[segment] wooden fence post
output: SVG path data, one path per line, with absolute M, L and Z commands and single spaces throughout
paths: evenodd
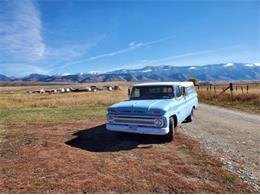
M 229 87 L 230 87 L 231 98 L 231 101 L 233 101 L 233 84 L 231 82 Z
M 243 95 L 243 86 L 241 86 L 241 89 Z
M 214 92 L 216 95 L 216 86 L 214 86 Z
M 248 95 L 249 86 L 247 84 L 246 88 L 247 92 Z

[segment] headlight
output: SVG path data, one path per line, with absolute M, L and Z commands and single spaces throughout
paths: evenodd
M 157 127 L 162 127 L 163 125 L 163 119 L 155 119 L 154 121 L 154 125 Z
M 107 116 L 107 120 L 109 123 L 113 123 L 114 121 L 114 117 L 112 115 L 108 114 Z

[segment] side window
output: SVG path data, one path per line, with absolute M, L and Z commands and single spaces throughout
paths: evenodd
M 132 93 L 132 97 L 135 98 L 141 97 L 140 96 L 140 89 L 138 88 L 134 88 Z
M 192 91 L 191 87 L 188 87 L 187 90 L 187 95 L 189 95 L 193 92 Z
M 188 87 L 188 95 L 193 94 L 191 93 L 195 93 L 195 90 L 193 86 L 189 86 L 191 87 Z
M 175 90 L 176 97 L 180 97 L 182 95 L 181 90 L 179 86 L 177 86 L 176 85 Z
M 196 90 L 194 86 L 192 86 L 193 93 L 196 93 Z

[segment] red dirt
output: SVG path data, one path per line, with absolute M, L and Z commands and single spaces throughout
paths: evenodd
M 0 192 L 3 193 L 150 193 L 246 193 L 251 193 L 252 189 L 231 173 L 223 170 L 221 162 L 201 151 L 197 143 L 178 133 L 175 141 L 170 143 L 163 143 L 158 136 L 137 135 L 129 134 L 122 134 L 106 131 L 103 119 L 89 119 L 89 120 L 58 124 L 53 125 L 47 124 L 28 125 L 23 127 L 9 127 L 8 133 L 5 141 L 0 147 Z

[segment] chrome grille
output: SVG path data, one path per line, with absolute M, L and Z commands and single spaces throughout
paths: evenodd
M 119 111 L 122 113 L 131 113 L 131 110 L 122 110 L 124 111 Z
M 117 124 L 123 124 L 127 125 L 128 124 L 144 126 L 154 126 L 152 127 L 156 126 L 154 124 L 154 120 L 155 118 L 142 117 L 132 116 L 114 116 L 114 123 Z
M 123 113 L 130 113 L 143 114 L 146 112 L 142 110 L 122 110 L 118 112 L 125 114 Z

